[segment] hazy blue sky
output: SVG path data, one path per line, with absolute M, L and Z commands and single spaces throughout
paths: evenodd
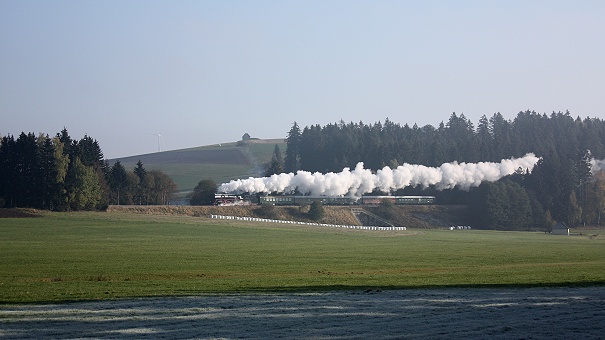
M 239 140 L 244 133 L 261 138 L 284 138 L 295 120 L 302 126 L 340 121 L 373 123 L 387 118 L 402 124 L 435 125 L 447 120 L 452 112 L 462 113 L 476 124 L 480 116 L 500 112 L 510 120 L 520 111 L 528 109 L 543 113 L 568 110 L 575 116 L 605 118 L 605 1 L 173 1 L 56 1 L 0 0 L 0 135 L 36 132 L 55 134 L 65 127 L 76 140 L 87 134 L 98 140 L 107 158 L 157 152 L 157 133 L 161 133 L 167 150 Z

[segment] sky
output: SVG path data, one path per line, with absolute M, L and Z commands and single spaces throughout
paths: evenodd
M 162 135 L 161 151 L 238 141 L 245 132 L 256 138 L 285 138 L 295 120 L 301 127 L 334 123 L 339 121 L 373 123 L 387 119 L 397 123 L 422 126 L 447 122 L 452 112 L 463 114 L 476 125 L 480 117 L 498 112 L 511 121 L 519 111 L 531 110 L 542 113 L 571 111 L 572 116 L 605 118 L 605 1 L 510 0 L 444 1 L 324 1 L 244 1 L 70 0 L 0 0 L 0 135 L 18 135 L 22 132 L 46 133 L 53 136 L 65 127 L 74 140 L 88 135 L 98 141 L 107 159 L 158 152 L 158 134 Z

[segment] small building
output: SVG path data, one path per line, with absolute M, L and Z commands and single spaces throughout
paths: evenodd
M 554 226 L 553 226 L 551 230 L 551 234 L 556 235 L 569 235 L 569 228 L 563 223 L 559 223 Z

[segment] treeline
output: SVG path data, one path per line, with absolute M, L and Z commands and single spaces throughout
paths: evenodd
M 112 205 L 168 205 L 177 190 L 177 186 L 168 175 L 158 170 L 153 170 L 147 171 L 143 166 L 142 162 L 139 160 L 133 171 L 128 172 L 118 159 L 110 169 L 107 177 L 111 190 L 108 203 Z
M 73 140 L 64 128 L 60 133 L 51 138 L 46 134 L 22 133 L 15 139 L 13 135 L 4 136 L 0 141 L 0 207 L 27 207 L 62 211 L 71 210 L 88 210 L 103 209 L 110 204 L 167 204 L 176 190 L 176 186 L 168 176 L 158 171 L 146 171 L 141 163 L 129 174 L 118 161 L 111 167 L 104 157 L 98 142 L 87 135 L 79 140 Z
M 474 224 L 481 227 L 514 229 L 546 228 L 557 222 L 563 222 L 572 227 L 581 223 L 598 224 L 605 205 L 605 183 L 602 176 L 590 174 L 590 158 L 605 159 L 605 121 L 595 118 L 573 118 L 569 112 L 546 115 L 530 111 L 520 112 L 513 120 L 506 120 L 499 112 L 490 117 L 482 116 L 476 126 L 462 114 L 451 113 L 448 121 L 436 127 L 428 125 L 422 127 L 397 124 L 388 119 L 372 124 L 341 122 L 324 126 L 316 125 L 300 128 L 295 122 L 288 134 L 283 170 L 290 173 L 299 170 L 329 172 L 339 172 L 345 167 L 353 168 L 358 162 L 364 162 L 365 168 L 376 170 L 386 166 L 393 168 L 404 163 L 419 164 L 435 167 L 448 162 L 494 162 L 513 157 L 521 157 L 530 151 L 542 158 L 531 174 L 518 173 L 495 183 L 485 183 L 470 192 L 457 190 L 437 191 L 433 189 L 407 188 L 394 194 L 434 194 L 441 204 L 471 204 Z

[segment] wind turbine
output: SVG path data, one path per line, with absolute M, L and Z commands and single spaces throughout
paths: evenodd
M 163 140 L 161 133 L 156 133 L 152 135 L 156 135 L 158 140 L 158 152 L 160 152 L 162 151 L 161 147 L 163 146 L 165 150 L 166 148 L 166 147 Z

